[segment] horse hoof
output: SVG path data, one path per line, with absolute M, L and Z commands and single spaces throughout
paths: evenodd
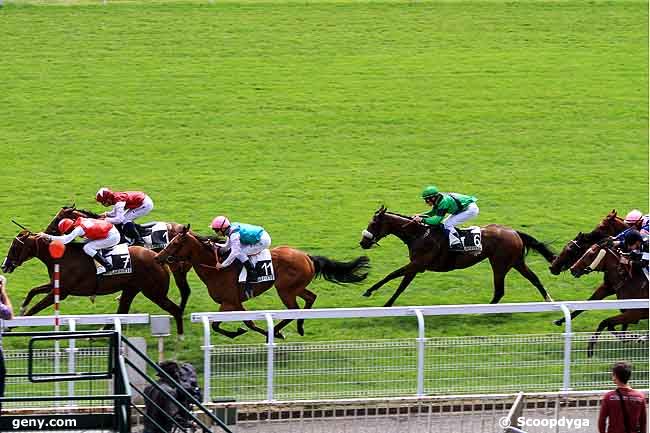
M 562 326 L 564 324 L 564 320 L 560 319 L 553 321 L 552 323 L 557 326 Z
M 304 336 L 305 335 L 304 330 L 305 329 L 300 328 L 299 330 L 298 328 L 298 333 L 300 336 Z
M 546 302 L 554 302 L 554 301 L 550 296 L 546 296 L 545 299 Z
M 285 338 L 283 334 L 279 332 L 277 332 L 274 334 L 275 338 L 279 339 L 284 340 Z
M 22 307 L 24 308 L 21 308 L 19 312 L 19 316 L 24 316 L 26 312 L 26 308 Z
M 183 334 L 179 334 L 178 336 L 178 340 L 182 342 L 185 340 L 185 335 Z
M 373 292 L 367 291 L 364 294 L 363 292 L 363 296 L 366 297 L 370 297 L 372 293 Z

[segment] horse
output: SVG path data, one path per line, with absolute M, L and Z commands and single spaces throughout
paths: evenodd
M 366 230 L 363 231 L 360 246 L 365 249 L 369 249 L 387 235 L 394 235 L 405 243 L 409 251 L 410 263 L 394 271 L 368 289 L 363 295 L 367 297 L 390 280 L 404 276 L 397 290 L 384 306 L 390 307 L 411 282 L 417 274 L 426 271 L 443 272 L 470 267 L 488 258 L 492 267 L 494 287 L 494 294 L 490 303 L 495 304 L 504 296 L 504 281 L 506 275 L 513 266 L 517 271 L 535 286 L 546 301 L 553 302 L 551 298 L 536 275 L 525 263 L 525 256 L 530 247 L 538 252 L 549 262 L 553 260 L 554 254 L 548 247 L 531 236 L 504 226 L 492 224 L 480 228 L 484 246 L 479 254 L 460 254 L 448 251 L 447 238 L 441 226 L 428 226 L 416 222 L 410 217 L 390 212 L 382 205 L 374 214 Z
M 366 271 L 369 267 L 369 259 L 363 255 L 350 262 L 340 262 L 324 257 L 310 255 L 302 251 L 286 246 L 281 246 L 270 249 L 276 280 L 253 284 L 254 296 L 258 296 L 274 286 L 283 304 L 290 309 L 298 309 L 297 296 L 305 301 L 305 309 L 311 308 L 318 296 L 306 288 L 314 278 L 321 276 L 326 280 L 340 284 L 347 283 L 359 283 L 367 277 Z M 239 267 L 231 266 L 220 269 L 215 267 L 220 260 L 211 242 L 190 232 L 188 224 L 155 258 L 161 263 L 184 261 L 190 262 L 196 273 L 206 286 L 212 299 L 221 306 L 219 311 L 244 311 L 243 303 L 246 299 L 238 283 Z M 220 322 L 213 322 L 212 326 L 214 331 L 233 339 L 248 331 L 240 327 L 235 331 L 220 329 Z M 274 336 L 284 340 L 281 330 L 293 320 L 286 319 L 274 326 Z M 253 321 L 244 321 L 247 327 L 266 336 L 267 332 L 255 325 Z M 304 336 L 304 319 L 298 319 L 297 326 L 299 335 Z
M 622 218 L 618 217 L 615 208 L 590 232 L 586 233 L 580 232 L 573 240 L 569 241 L 552 263 L 549 269 L 553 275 L 557 275 L 566 270 L 578 260 L 591 246 L 608 237 L 617 235 L 628 227 Z M 601 300 L 611 295 L 615 295 L 615 292 L 605 279 L 601 285 L 592 293 L 588 300 Z M 576 310 L 571 313 L 572 320 L 585 310 Z M 563 325 L 565 321 L 563 317 L 552 322 L 559 326 Z
M 90 296 L 111 294 L 121 291 L 117 314 L 127 314 L 134 297 L 140 293 L 173 316 L 176 322 L 178 335 L 183 335 L 182 310 L 167 297 L 169 286 L 169 272 L 154 260 L 155 252 L 136 246 L 129 247 L 133 273 L 108 276 L 97 276 L 93 260 L 84 253 L 81 243 L 70 243 L 66 247 L 63 257 L 57 261 L 61 266 L 60 281 L 60 300 L 64 299 L 68 296 Z M 31 316 L 54 304 L 53 277 L 55 260 L 50 256 L 48 249 L 50 241 L 44 237 L 22 229 L 13 240 L 6 257 L 1 266 L 3 272 L 10 273 L 26 261 L 35 257 L 45 264 L 51 280 L 47 283 L 30 290 L 21 306 L 21 315 Z M 45 297 L 25 312 L 34 295 L 48 293 Z
M 635 271 L 630 264 L 611 248 L 610 242 L 605 242 L 591 246 L 579 260 L 571 266 L 570 271 L 573 276 L 578 278 L 592 271 L 599 271 L 604 272 L 606 282 L 616 295 L 618 300 L 629 299 L 648 299 L 649 294 L 648 285 L 648 280 L 642 272 Z M 626 331 L 628 324 L 635 324 L 644 319 L 648 319 L 648 309 L 633 309 L 631 310 L 622 310 L 621 314 L 607 318 L 601 321 L 596 331 L 589 340 L 587 355 L 591 357 L 600 333 L 606 328 L 613 334 L 618 337 L 615 326 L 621 324 Z
M 74 220 L 79 217 L 90 218 L 102 218 L 99 214 L 83 209 L 77 209 L 74 204 L 71 206 L 66 206 L 62 207 L 47 227 L 43 233 L 54 235 L 58 235 L 58 224 L 61 219 L 68 218 Z M 178 264 L 172 264 L 169 266 L 181 296 L 180 307 L 182 313 L 185 308 L 191 293 L 191 289 L 187 280 L 187 274 L 190 270 L 191 266 L 180 263 Z M 172 239 L 177 234 L 181 232 L 184 225 L 168 221 L 167 226 L 168 239 Z M 157 252 L 162 248 L 154 248 L 153 251 Z

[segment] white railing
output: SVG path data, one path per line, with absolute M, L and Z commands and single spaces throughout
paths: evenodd
M 250 360 L 250 368 L 256 368 L 248 373 L 253 376 L 256 371 L 266 370 L 266 388 L 265 399 L 272 402 L 275 398 L 276 362 L 274 358 L 278 353 L 286 355 L 287 351 L 275 344 L 273 332 L 273 321 L 285 319 L 326 319 L 394 317 L 413 316 L 417 318 L 418 328 L 418 335 L 415 341 L 417 355 L 416 360 L 416 377 L 415 396 L 422 396 L 426 394 L 426 382 L 425 374 L 428 370 L 425 364 L 426 355 L 431 357 L 430 344 L 432 339 L 425 338 L 425 325 L 424 316 L 493 314 L 504 313 L 527 313 L 561 311 L 565 318 L 565 331 L 562 335 L 550 334 L 553 338 L 563 340 L 560 356 L 562 381 L 560 389 L 565 392 L 571 390 L 572 341 L 575 337 L 580 343 L 588 343 L 588 335 L 573 334 L 571 324 L 570 310 L 597 310 L 646 309 L 650 308 L 650 300 L 639 299 L 620 301 L 575 301 L 544 303 L 490 304 L 465 305 L 426 306 L 380 308 L 359 308 L 253 311 L 239 312 L 215 312 L 193 313 L 191 317 L 192 322 L 202 322 L 204 334 L 204 401 L 211 401 L 212 357 L 215 350 L 229 351 L 229 357 L 238 357 L 245 351 L 260 359 Z M 210 323 L 215 321 L 228 322 L 246 320 L 265 320 L 269 331 L 265 351 L 266 362 L 264 366 L 258 349 L 260 345 L 247 347 L 227 345 L 217 347 L 212 345 Z M 399 360 L 389 368 L 396 369 L 409 360 Z M 335 342 L 329 350 L 336 350 L 337 346 Z M 537 336 L 522 336 L 517 338 L 535 338 Z M 539 344 L 550 344 L 550 340 Z M 545 383 L 540 383 L 538 387 L 543 387 Z M 643 337 L 647 339 L 647 332 Z M 303 343 L 307 346 L 311 343 Z M 285 374 L 290 375 L 290 371 Z
M 78 368 L 87 368 L 85 364 L 96 365 L 106 361 L 108 353 L 108 348 L 104 346 L 90 348 L 86 347 L 78 348 L 74 339 L 69 339 L 67 347 L 61 350 L 59 341 L 55 339 L 53 350 L 36 350 L 35 357 L 40 369 L 47 368 L 49 373 L 61 373 L 61 360 L 67 358 L 67 373 L 77 373 Z M 64 315 L 58 316 L 59 324 L 67 327 L 69 331 L 75 332 L 78 325 L 113 325 L 116 331 L 121 335 L 123 325 L 138 325 L 149 324 L 150 318 L 148 314 L 98 314 L 94 315 Z M 8 373 L 26 375 L 27 370 L 25 348 L 13 348 L 10 332 L 4 339 L 4 355 Z M 54 327 L 56 316 L 18 316 L 8 320 L 0 320 L 0 331 L 4 332 L 7 328 L 24 327 Z M 42 388 L 46 388 L 50 385 L 41 385 L 41 388 L 26 381 L 10 377 L 7 381 L 7 395 L 35 395 Z M 79 389 L 84 395 L 89 387 L 87 383 L 75 384 L 75 381 L 68 381 L 68 396 L 79 395 Z M 53 387 L 54 395 L 61 395 L 60 382 L 54 382 Z M 110 394 L 112 393 L 112 384 L 108 381 L 102 381 L 102 386 L 107 386 Z M 4 407 L 9 407 L 18 405 L 10 403 Z

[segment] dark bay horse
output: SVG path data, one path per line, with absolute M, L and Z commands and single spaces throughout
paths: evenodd
M 426 226 L 416 222 L 410 217 L 389 212 L 383 205 L 374 215 L 363 235 L 360 245 L 366 250 L 388 235 L 394 235 L 404 242 L 409 250 L 410 263 L 394 271 L 368 289 L 363 296 L 369 296 L 388 281 L 404 276 L 397 290 L 384 306 L 390 307 L 411 282 L 417 274 L 425 271 L 444 272 L 469 267 L 488 258 L 493 269 L 494 295 L 490 303 L 497 303 L 504 296 L 504 279 L 510 269 L 514 268 L 537 288 L 546 301 L 553 301 L 539 279 L 525 263 L 526 251 L 531 248 L 543 255 L 549 263 L 554 257 L 553 253 L 543 244 L 531 236 L 504 226 L 492 224 L 481 228 L 483 248 L 480 254 L 474 255 L 448 252 L 447 237 L 440 226 Z
M 131 304 L 136 295 L 140 293 L 173 316 L 176 322 L 178 335 L 183 335 L 182 311 L 167 296 L 169 288 L 169 272 L 155 261 L 155 252 L 136 246 L 129 247 L 133 272 L 128 274 L 98 277 L 93 260 L 85 254 L 80 243 L 71 243 L 66 246 L 64 255 L 59 261 L 61 267 L 60 296 L 61 301 L 70 295 L 81 296 L 105 295 L 122 291 L 117 314 L 127 314 Z M 22 304 L 21 315 L 34 296 L 40 294 L 48 294 L 24 314 L 28 316 L 36 314 L 54 303 L 53 286 L 54 261 L 48 252 L 49 240 L 23 229 L 14 239 L 2 266 L 2 272 L 10 273 L 27 260 L 35 257 L 46 265 L 50 278 L 50 282 L 31 289 Z
M 597 271 L 604 272 L 606 282 L 619 299 L 648 299 L 649 294 L 648 285 L 648 280 L 641 271 L 636 271 L 622 259 L 620 255 L 605 242 L 590 247 L 585 253 L 570 269 L 571 274 L 577 278 L 591 271 Z M 644 319 L 648 319 L 648 309 L 634 309 L 630 310 L 622 310 L 621 314 L 607 318 L 601 321 L 595 333 L 590 339 L 588 347 L 588 356 L 591 357 L 600 333 L 606 328 L 613 334 L 618 336 L 615 326 L 621 324 L 626 331 L 628 324 L 635 324 Z
M 187 280 L 187 274 L 191 268 L 190 264 L 176 263 L 169 266 L 181 296 L 180 305 L 181 312 L 183 312 L 187 303 L 191 293 L 191 289 Z M 74 220 L 79 217 L 92 218 L 101 218 L 100 215 L 84 209 L 78 209 L 73 205 L 62 207 L 47 227 L 44 232 L 53 235 L 58 235 L 58 224 L 61 219 L 68 218 Z M 168 239 L 171 239 L 183 230 L 183 225 L 168 221 L 167 226 Z M 158 251 L 161 249 L 154 249 L 153 251 Z
M 319 276 L 336 283 L 359 283 L 367 277 L 365 270 L 370 267 L 368 257 L 361 257 L 349 262 L 340 262 L 323 257 L 309 255 L 299 250 L 285 246 L 279 246 L 270 250 L 276 277 L 275 281 L 253 284 L 254 296 L 259 296 L 274 285 L 282 302 L 288 309 L 298 309 L 297 296 L 305 301 L 305 309 L 311 308 L 318 296 L 306 288 L 310 282 Z M 181 260 L 190 262 L 198 276 L 205 284 L 212 299 L 221 306 L 219 311 L 244 311 L 243 303 L 246 300 L 238 283 L 239 267 L 231 266 L 221 269 L 214 268 L 219 260 L 212 245 L 207 241 L 192 234 L 187 226 L 185 231 L 175 237 L 157 256 L 157 260 L 162 263 L 175 262 Z M 236 331 L 221 330 L 219 322 L 213 322 L 212 326 L 215 331 L 230 338 L 234 338 L 248 331 L 240 328 Z M 274 333 L 277 338 L 284 338 L 280 331 L 293 320 L 285 319 L 275 326 Z M 245 326 L 266 336 L 268 332 L 256 326 L 253 321 L 245 321 Z M 303 319 L 298 319 L 297 324 L 298 334 L 304 335 Z
M 552 274 L 557 275 L 568 269 L 593 245 L 608 237 L 617 235 L 628 227 L 625 223 L 622 218 L 618 217 L 616 210 L 612 210 L 591 232 L 586 233 L 580 232 L 573 240 L 569 241 L 559 254 L 553 261 L 549 269 Z M 616 293 L 605 277 L 603 282 L 593 293 L 588 300 L 601 300 Z M 559 326 L 564 324 L 565 318 L 563 317 L 552 322 Z M 585 310 L 576 310 L 571 313 L 572 320 Z

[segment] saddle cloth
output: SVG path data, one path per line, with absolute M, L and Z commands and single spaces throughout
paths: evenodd
M 271 254 L 269 249 L 265 249 L 257 254 L 248 257 L 257 272 L 257 277 L 254 283 L 259 283 L 273 281 L 275 280 L 274 270 L 272 262 Z M 246 268 L 242 266 L 238 280 L 241 283 L 245 282 L 247 277 L 247 272 Z
M 450 251 L 459 252 L 465 252 L 480 253 L 482 250 L 482 242 L 481 231 L 480 227 L 476 226 L 472 226 L 465 229 L 457 228 L 458 236 L 461 242 L 460 246 L 457 244 L 452 247 L 449 247 Z
M 163 222 L 150 222 L 142 225 L 136 224 L 136 228 L 140 234 L 144 242 L 144 247 L 148 249 L 162 249 L 166 247 L 169 242 L 167 227 L 167 223 Z
M 128 248 L 128 244 L 122 243 L 108 249 L 104 249 L 99 251 L 102 256 L 113 265 L 113 269 L 109 272 L 106 272 L 106 269 L 94 260 L 93 261 L 96 267 L 98 275 L 107 276 L 128 274 L 133 272 L 130 255 Z

